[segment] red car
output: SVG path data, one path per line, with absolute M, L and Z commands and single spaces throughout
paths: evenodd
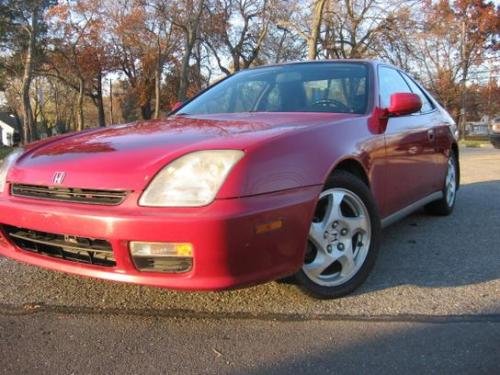
M 456 125 L 444 109 L 412 78 L 396 68 L 378 62 L 352 60 L 298 63 L 262 67 L 239 72 L 209 88 L 162 120 L 146 121 L 65 135 L 29 145 L 4 159 L 0 172 L 0 255 L 45 268 L 86 276 L 160 287 L 193 290 L 216 290 L 260 283 L 291 276 L 310 294 L 323 298 L 339 297 L 352 291 L 365 280 L 376 259 L 382 228 L 423 206 L 435 214 L 448 215 L 453 210 L 459 177 Z

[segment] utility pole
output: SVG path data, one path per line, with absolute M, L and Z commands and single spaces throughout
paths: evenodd
M 466 14 L 464 14 L 464 18 L 462 20 L 462 29 L 461 33 L 462 45 L 461 51 L 462 69 L 461 92 L 461 100 L 460 121 L 459 125 L 460 133 L 460 139 L 465 139 L 466 121 L 466 88 L 467 72 L 466 49 L 466 18 Z
M 493 71 L 490 67 L 489 73 L 488 84 L 488 107 L 487 105 L 488 110 L 487 114 L 488 116 L 488 120 L 490 123 L 493 117 L 492 106 L 492 93 L 493 75 Z

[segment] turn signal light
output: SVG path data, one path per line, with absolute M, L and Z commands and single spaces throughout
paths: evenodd
M 136 268 L 141 271 L 175 273 L 186 272 L 192 269 L 193 245 L 189 243 L 174 243 L 152 242 L 144 242 L 132 241 L 130 244 L 130 251 Z
M 131 252 L 133 256 L 142 256 L 165 257 L 192 257 L 193 253 L 193 248 L 192 244 L 188 243 L 172 243 L 150 242 L 134 242 L 130 242 L 130 246 Z

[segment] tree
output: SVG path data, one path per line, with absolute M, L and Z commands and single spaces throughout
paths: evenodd
M 81 0 L 77 2 L 70 2 L 56 6 L 49 13 L 52 48 L 50 58 L 47 62 L 44 74 L 54 75 L 78 92 L 78 130 L 83 129 L 83 114 L 84 96 L 88 97 L 96 107 L 98 115 L 98 125 L 102 127 L 106 126 L 102 82 L 106 74 L 114 69 L 112 57 L 110 40 L 106 36 L 108 35 L 107 24 L 107 16 L 100 0 Z
M 407 8 L 403 5 L 408 1 L 402 0 L 396 0 L 389 3 L 381 0 L 341 0 L 329 2 L 325 11 L 324 32 L 320 37 L 323 53 L 326 58 L 369 58 L 381 56 L 381 38 L 389 39 L 394 34 L 401 35 L 395 26 L 401 23 L 400 17 L 409 15 L 404 12 Z
M 271 26 L 277 13 L 282 7 L 282 2 L 276 0 L 273 5 L 269 0 L 217 0 L 210 11 L 211 17 L 211 26 L 207 31 L 207 36 L 204 40 L 216 60 L 221 71 L 227 75 L 249 67 L 258 60 L 260 54 L 264 47 Z M 230 66 L 223 61 L 225 56 L 229 57 Z
M 462 137 L 465 133 L 465 113 L 467 89 L 466 85 L 471 68 L 481 65 L 488 49 L 497 49 L 496 38 L 500 32 L 500 9 L 495 7 L 493 3 L 480 0 L 459 0 L 452 2 L 445 0 L 440 0 L 436 2 L 428 2 L 423 9 L 423 20 L 421 28 L 414 35 L 415 60 L 422 66 L 421 74 L 431 89 L 438 97 L 444 105 L 458 113 L 458 107 L 462 107 L 459 116 Z
M 181 60 L 180 80 L 177 99 L 183 101 L 187 98 L 187 92 L 189 77 L 189 63 L 196 43 L 200 36 L 202 17 L 204 15 L 206 0 L 179 0 L 172 11 L 174 15 L 172 19 L 173 24 L 181 31 L 183 38 L 183 48 Z
M 313 7 L 313 12 L 311 16 L 310 31 L 307 38 L 308 55 L 308 59 L 313 60 L 317 58 L 317 51 L 318 44 L 320 37 L 321 27 L 323 20 L 325 5 L 327 1 L 325 0 L 314 0 Z
M 51 0 L 30 0 L 26 1 L 14 0 L 7 0 L 2 5 L 4 15 L 1 22 L 2 34 L 2 44 L 15 53 L 21 56 L 23 67 L 21 92 L 22 102 L 23 132 L 23 142 L 27 143 L 31 141 L 34 135 L 34 119 L 30 101 L 30 89 L 36 67 L 38 66 L 41 60 L 41 39 L 45 33 L 44 14 L 56 2 Z
M 115 119 L 127 120 L 158 118 L 162 109 L 177 101 L 194 95 L 215 79 L 249 67 L 292 60 L 331 58 L 370 58 L 383 59 L 414 73 L 463 124 L 466 115 L 458 116 L 461 108 L 474 117 L 487 110 L 481 104 L 481 98 L 488 98 L 490 113 L 495 107 L 496 86 L 472 79 L 486 69 L 485 56 L 498 54 L 499 9 L 486 0 L 397 0 L 390 2 L 379 0 L 171 0 L 60 0 L 55 4 L 56 0 L 2 0 L 0 6 L 0 86 L 6 91 L 10 107 L 25 123 L 23 127 L 25 142 L 36 138 L 38 129 L 49 134 L 54 126 L 63 131 L 71 129 L 80 130 L 94 121 L 104 126 Z M 109 83 L 109 121 L 105 110 L 108 100 L 102 80 Z
M 160 115 L 161 101 L 160 96 L 162 75 L 166 63 L 173 61 L 173 50 L 178 47 L 176 34 L 169 16 L 171 10 L 167 3 L 160 1 L 143 2 L 139 1 L 132 1 L 112 7 L 109 11 L 111 15 L 111 34 L 114 58 L 117 65 L 127 78 L 131 88 L 137 97 L 142 119 L 149 119 L 153 116 L 157 119 Z M 151 108 L 154 97 L 154 110 Z
M 318 56 L 318 45 L 320 41 L 325 10 L 329 0 L 289 0 L 284 3 L 286 11 L 279 15 L 278 14 L 276 23 L 277 29 L 293 36 L 295 40 L 303 40 L 306 53 L 305 57 L 310 60 L 315 60 Z

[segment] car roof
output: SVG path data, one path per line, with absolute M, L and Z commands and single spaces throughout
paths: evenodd
M 296 65 L 323 64 L 332 63 L 358 63 L 369 64 L 374 66 L 379 65 L 383 65 L 392 66 L 397 69 L 400 69 L 390 64 L 379 60 L 371 59 L 327 59 L 323 60 L 317 60 L 297 61 L 287 62 L 274 64 L 262 65 L 245 69 L 246 70 L 255 70 L 273 67 Z

